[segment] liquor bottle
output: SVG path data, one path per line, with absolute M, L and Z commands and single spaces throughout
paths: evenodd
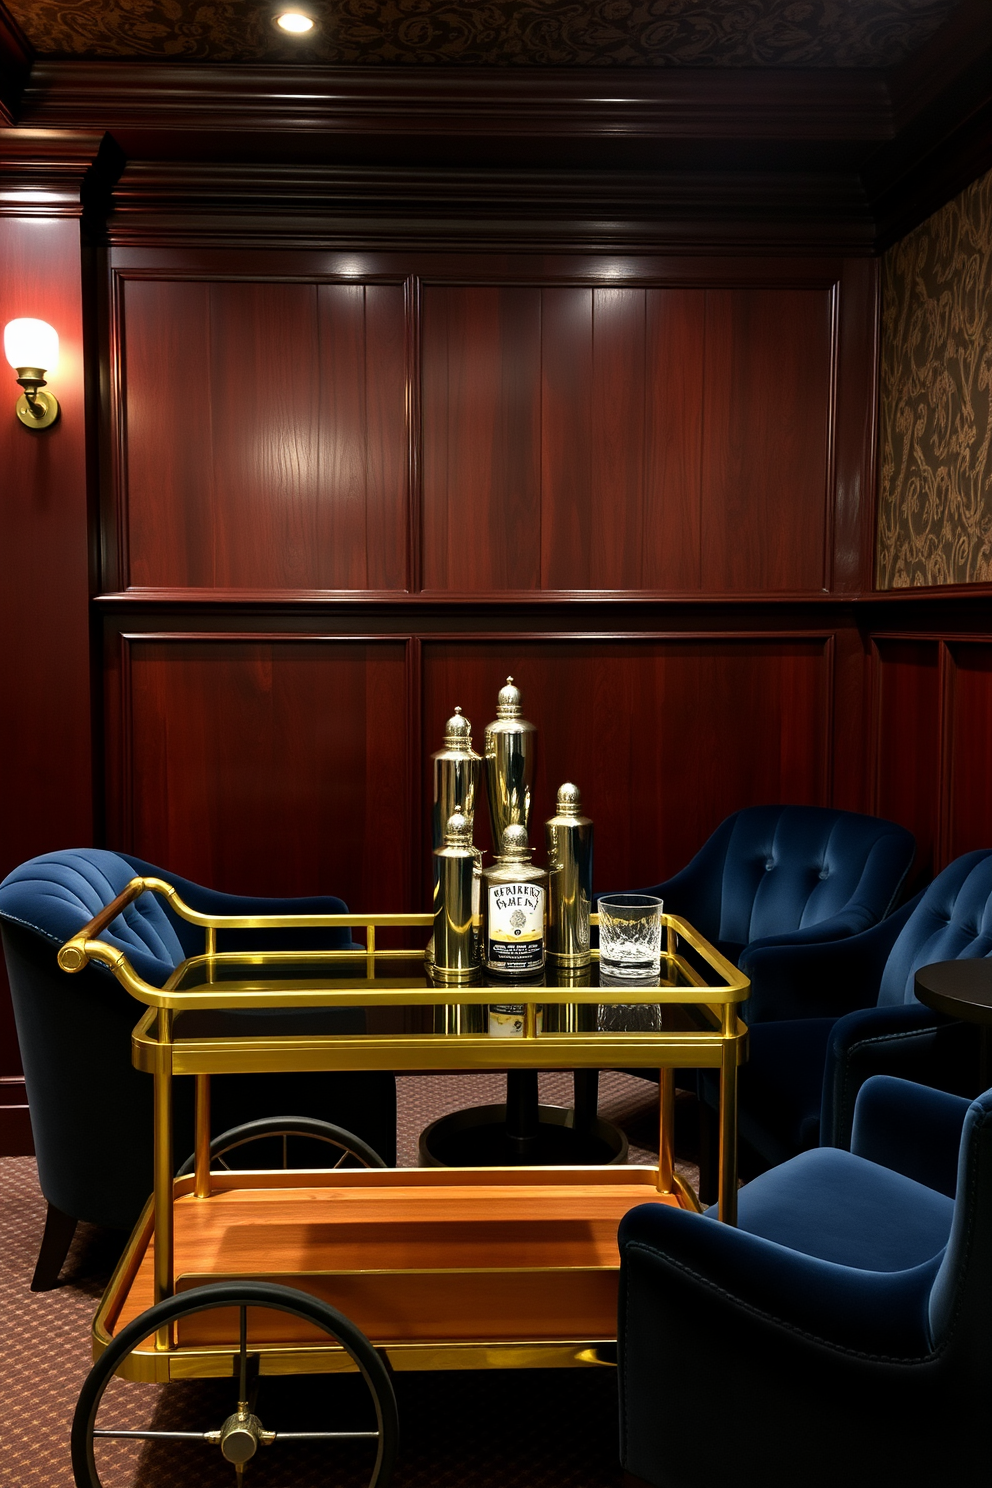
M 521 823 L 507 825 L 502 838 L 502 851 L 493 864 L 483 870 L 483 963 L 488 974 L 511 978 L 532 977 L 540 974 L 545 964 L 545 926 L 548 874 L 531 863 L 526 827 Z
M 454 812 L 448 820 L 442 846 L 435 851 L 434 929 L 426 954 L 427 963 L 433 977 L 442 982 L 455 983 L 469 982 L 477 975 L 479 967 L 478 935 L 474 912 L 475 854 L 471 839 L 471 823 L 462 812 Z
M 528 828 L 536 750 L 536 728 L 521 717 L 521 693 L 509 676 L 498 696 L 497 719 L 487 726 L 485 733 L 485 758 L 487 793 L 494 853 L 499 853 L 506 829 L 512 824 Z
M 581 799 L 578 787 L 568 782 L 559 788 L 557 795 L 557 814 L 545 823 L 549 878 L 547 950 L 548 959 L 557 965 L 571 967 L 588 965 L 590 961 L 590 920 L 592 887 L 593 822 L 581 814 Z

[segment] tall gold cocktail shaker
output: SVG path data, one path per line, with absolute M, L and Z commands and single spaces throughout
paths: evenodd
M 513 824 L 528 828 L 536 754 L 536 728 L 521 717 L 521 694 L 509 676 L 498 696 L 497 719 L 487 726 L 485 733 L 485 758 L 487 793 L 494 854 L 501 853 L 506 829 Z
M 547 952 L 549 960 L 560 966 L 575 967 L 588 965 L 590 960 L 590 921 L 592 886 L 593 822 L 581 813 L 581 799 L 578 787 L 566 782 L 557 791 L 557 814 L 545 823 L 549 880 Z
M 456 812 L 467 817 L 471 836 L 483 758 L 472 749 L 471 723 L 462 713 L 459 706 L 445 724 L 443 748 L 432 755 L 433 774 L 432 848 L 435 852 L 442 847 L 448 823 Z
M 448 820 L 442 846 L 435 851 L 434 929 L 426 954 L 426 961 L 431 974 L 437 981 L 456 984 L 470 981 L 478 975 L 480 961 L 477 923 L 474 911 L 475 853 L 471 838 L 471 823 L 462 812 L 454 812 Z

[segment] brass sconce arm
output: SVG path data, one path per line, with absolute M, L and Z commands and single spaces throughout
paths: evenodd
M 17 400 L 16 409 L 18 418 L 30 427 L 44 428 L 53 423 L 58 416 L 59 406 L 53 394 L 39 391 L 47 385 L 44 373 L 45 369 L 29 367 L 16 368 L 17 376 L 16 381 L 24 390 L 24 395 Z

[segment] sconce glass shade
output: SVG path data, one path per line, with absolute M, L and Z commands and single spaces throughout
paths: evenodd
M 51 373 L 57 368 L 59 353 L 59 341 L 58 334 L 53 327 L 41 320 L 30 318 L 19 318 L 9 322 L 4 329 L 4 350 L 9 363 L 14 369 L 29 368 L 39 369 Z

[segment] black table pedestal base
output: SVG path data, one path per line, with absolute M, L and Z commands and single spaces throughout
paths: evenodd
M 590 1165 L 625 1162 L 628 1146 L 626 1137 L 616 1126 L 599 1118 L 576 1127 L 574 1111 L 546 1105 L 538 1105 L 536 1126 L 523 1140 L 511 1134 L 506 1104 L 496 1104 L 461 1110 L 434 1122 L 421 1134 L 419 1150 L 420 1166 L 458 1167 L 465 1166 Z

